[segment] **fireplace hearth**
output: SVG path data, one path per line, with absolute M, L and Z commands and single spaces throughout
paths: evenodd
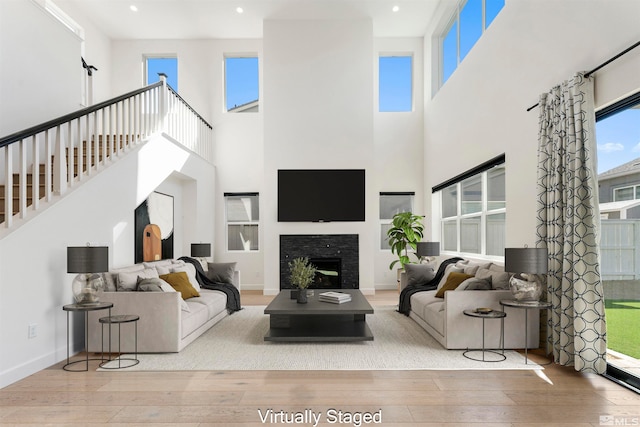
M 327 235 L 280 235 L 280 289 L 289 289 L 293 287 L 289 280 L 289 261 L 299 257 L 307 257 L 312 264 L 319 270 L 310 289 L 359 289 L 359 250 L 358 235 L 354 234 Z

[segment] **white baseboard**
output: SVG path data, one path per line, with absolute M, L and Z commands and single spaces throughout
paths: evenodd
M 66 359 L 67 356 L 65 348 L 52 352 L 51 352 L 8 369 L 0 373 L 0 389 L 5 387 L 49 367 Z

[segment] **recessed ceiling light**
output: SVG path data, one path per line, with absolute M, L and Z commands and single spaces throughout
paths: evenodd
M 399 10 L 399 6 L 395 5 L 394 7 L 393 5 L 392 11 L 394 12 L 398 12 Z
M 244 10 L 243 9 L 242 7 L 237 7 L 236 9 L 237 13 L 242 14 Z
M 130 10 L 134 12 L 137 12 L 138 10 L 137 6 L 133 5 L 130 5 Z

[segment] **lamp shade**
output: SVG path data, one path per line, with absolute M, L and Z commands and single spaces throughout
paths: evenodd
M 109 267 L 108 254 L 108 247 L 104 246 L 85 246 L 81 247 L 67 247 L 67 273 L 96 273 L 108 271 Z
M 548 269 L 548 252 L 546 248 L 505 248 L 505 271 L 513 273 L 547 274 Z
M 211 244 L 209 243 L 192 243 L 191 246 L 191 256 L 194 257 L 209 257 L 211 254 Z
M 440 256 L 440 242 L 417 242 L 416 250 L 416 254 L 420 257 L 435 256 Z

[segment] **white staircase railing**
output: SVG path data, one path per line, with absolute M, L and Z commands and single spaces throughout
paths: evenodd
M 117 159 L 131 147 L 147 139 L 154 133 L 163 132 L 179 143 L 213 164 L 214 143 L 212 127 L 172 89 L 166 83 L 163 75 L 160 82 L 11 135 L 0 139 L 0 167 L 4 166 L 4 171 L 0 176 L 0 227 L 5 229 L 12 228 L 15 219 L 24 219 L 39 208 L 42 201 L 51 202 L 55 195 L 62 195 L 71 188 L 80 184 L 107 164 Z

